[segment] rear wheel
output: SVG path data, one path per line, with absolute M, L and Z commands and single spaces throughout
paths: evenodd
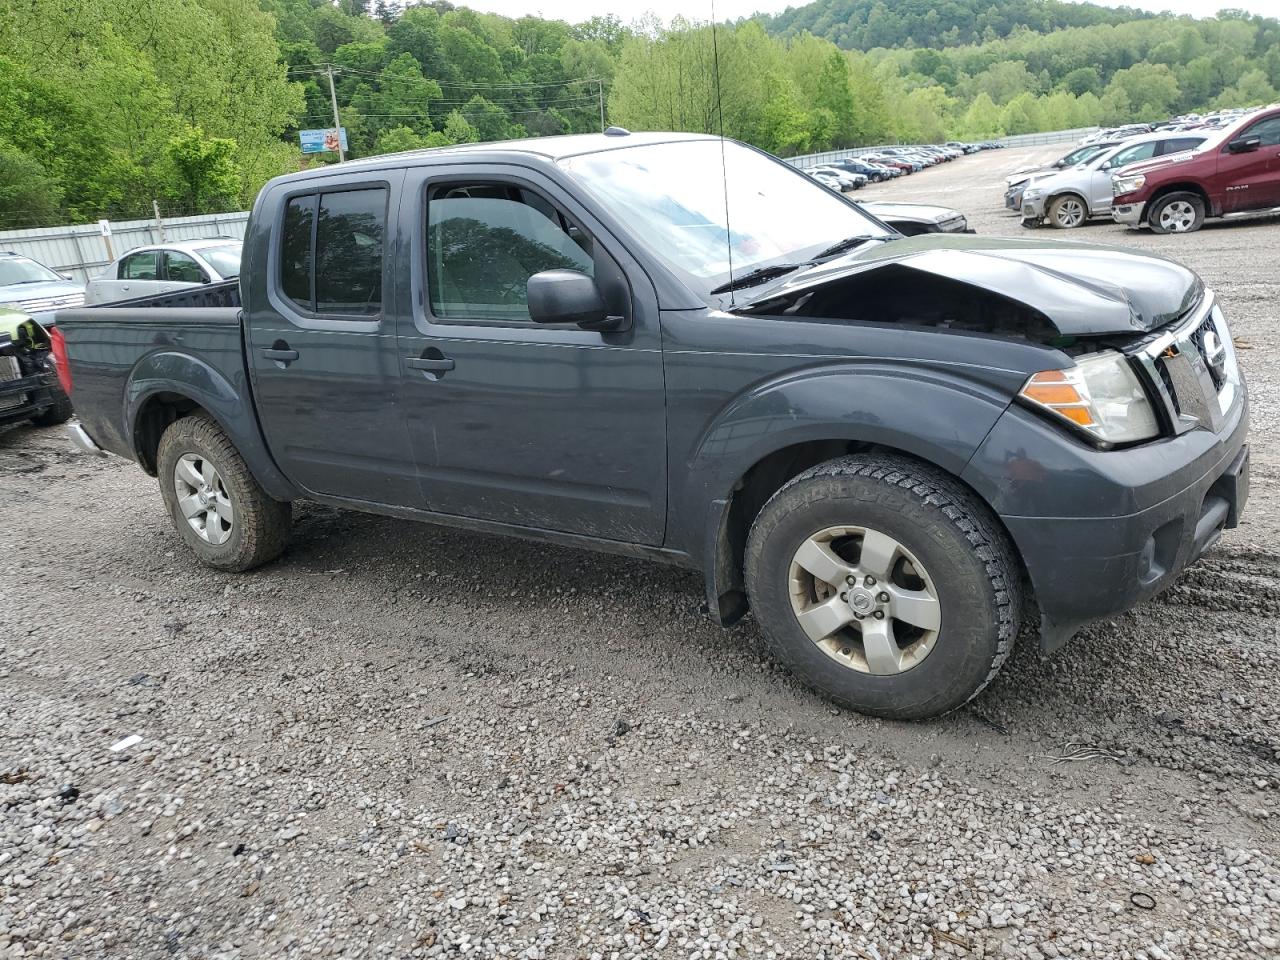
M 1080 226 L 1088 219 L 1088 209 L 1083 199 L 1073 194 L 1068 194 L 1055 198 L 1048 206 L 1048 220 L 1055 227 L 1063 229 L 1072 229 Z
M 794 478 L 763 507 L 751 530 L 746 553 L 746 577 L 753 611 L 772 650 L 797 676 L 838 703 L 864 713 L 898 719 L 922 719 L 942 714 L 967 702 L 993 679 L 1012 649 L 1019 625 L 1021 586 L 1012 549 L 987 510 L 957 482 L 931 467 L 895 456 L 858 455 L 830 461 Z
M 1169 194 L 1155 201 L 1148 215 L 1148 221 L 1153 231 L 1161 234 L 1191 232 L 1199 229 L 1205 220 L 1205 209 L 1203 199 L 1194 193 L 1181 192 Z
M 201 561 L 220 570 L 246 571 L 277 557 L 287 544 L 291 523 L 291 504 L 273 499 L 260 486 L 222 429 L 208 417 L 196 415 L 177 420 L 164 431 L 157 453 L 157 469 L 162 496 L 177 531 Z

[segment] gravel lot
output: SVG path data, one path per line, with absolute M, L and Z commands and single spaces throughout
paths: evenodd
M 1049 660 L 1024 641 L 998 681 L 974 704 L 938 722 L 898 726 L 834 710 L 771 664 L 751 623 L 723 632 L 700 619 L 696 574 L 625 560 L 301 505 L 293 546 L 281 561 L 244 577 L 199 568 L 171 530 L 154 483 L 130 464 L 75 453 L 57 428 L 0 433 L 0 957 L 512 956 L 581 958 L 794 956 L 831 958 L 982 957 L 1205 958 L 1280 956 L 1280 667 L 1276 653 L 1280 608 L 1280 379 L 1280 219 L 1161 238 L 1099 223 L 1072 236 L 1166 252 L 1194 266 L 1221 295 L 1253 389 L 1253 494 L 1246 520 L 1164 596 L 1086 633 Z M 981 233 L 1023 235 L 1001 206 L 1002 175 L 1034 157 L 1051 158 L 1065 147 L 983 153 L 859 194 L 955 205 Z

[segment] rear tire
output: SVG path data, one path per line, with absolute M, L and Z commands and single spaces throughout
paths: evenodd
M 291 504 L 273 499 L 260 486 L 223 430 L 207 416 L 193 415 L 173 422 L 162 435 L 157 454 L 157 469 L 161 493 L 177 532 L 204 564 L 222 570 L 238 572 L 248 571 L 277 557 L 287 545 L 291 526 Z
M 32 419 L 32 423 L 38 426 L 52 426 L 64 423 L 72 417 L 74 411 L 70 397 L 58 387 L 53 387 L 52 391 L 54 398 L 54 404 Z
M 794 478 L 770 498 L 753 524 L 745 552 L 746 581 L 754 614 L 774 655 L 806 683 L 839 704 L 862 713 L 894 719 L 926 719 L 951 711 L 975 697 L 995 676 L 1011 652 L 1019 630 L 1022 599 L 1020 572 L 1012 547 L 987 508 L 954 479 L 929 466 L 895 455 L 861 454 L 824 463 Z M 823 567 L 833 557 L 837 562 L 823 578 L 810 575 L 809 567 Z M 878 567 L 888 572 L 877 578 L 867 575 Z
M 1179 192 L 1166 195 L 1153 203 L 1148 214 L 1148 223 L 1153 231 L 1161 234 L 1194 232 L 1202 227 L 1205 217 L 1205 206 L 1202 198 L 1191 192 Z

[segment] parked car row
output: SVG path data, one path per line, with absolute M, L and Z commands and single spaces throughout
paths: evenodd
M 1160 233 L 1195 231 L 1210 217 L 1232 217 L 1280 209 L 1280 104 L 1247 112 L 1215 115 L 1213 122 L 1189 127 L 1184 122 L 1158 125 L 1159 129 L 1132 135 L 1132 127 L 1108 132 L 1113 136 L 1077 147 L 1043 169 L 1016 171 L 1006 178 L 1005 207 L 1019 212 L 1023 227 L 1047 225 L 1062 229 L 1078 228 L 1092 218 L 1107 217 L 1135 228 L 1147 226 Z
M 868 182 L 877 182 L 920 171 L 930 166 L 985 149 L 1001 146 L 995 142 L 973 143 L 950 142 L 941 145 L 905 146 L 887 146 L 875 148 L 866 153 L 805 168 L 805 172 L 830 188 L 845 192 L 861 188 Z

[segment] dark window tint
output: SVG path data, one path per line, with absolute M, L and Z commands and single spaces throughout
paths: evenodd
M 118 277 L 122 280 L 137 280 L 154 281 L 159 279 L 158 266 L 158 253 L 154 251 L 135 253 L 125 257 L 120 263 Z
M 1166 155 L 1194 149 L 1199 146 L 1204 142 L 1204 138 L 1200 137 L 1187 137 L 1185 138 L 1177 138 L 1164 142 L 1162 152 L 1162 154 Z
M 527 281 L 533 274 L 550 269 L 568 269 L 594 275 L 591 238 L 561 215 L 545 198 L 524 189 L 499 185 L 476 185 L 443 189 L 431 198 L 428 208 L 428 282 L 432 311 L 438 318 L 528 320 Z
M 1262 146 L 1273 146 L 1280 145 L 1280 114 L 1257 122 L 1239 136 L 1243 138 L 1258 136 Z
M 281 245 L 281 288 L 285 296 L 308 311 L 315 309 L 311 281 L 313 229 L 317 196 L 306 196 L 291 199 L 286 206 Z
M 202 270 L 195 260 L 186 254 L 175 251 L 164 251 L 163 256 L 165 279 L 172 282 L 201 283 L 207 279 Z
M 384 189 L 326 193 L 321 196 L 316 236 L 315 288 L 318 313 L 348 316 L 376 316 L 382 309 L 383 244 L 387 193 Z

